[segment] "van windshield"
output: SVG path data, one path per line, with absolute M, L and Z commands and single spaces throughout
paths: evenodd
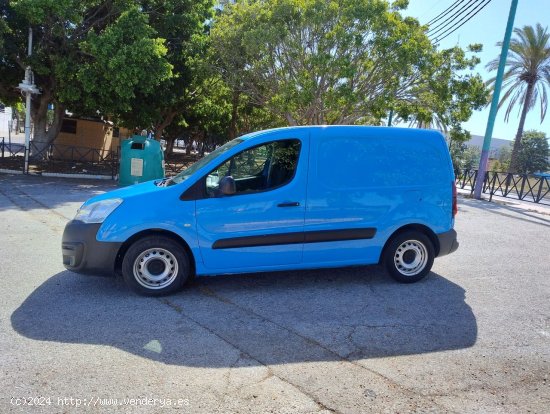
M 182 182 L 189 178 L 193 173 L 201 168 L 212 160 L 219 156 L 223 154 L 243 141 L 243 140 L 238 138 L 224 144 L 213 151 L 187 168 L 176 175 L 177 176 L 172 177 L 168 184 L 169 185 L 177 184 Z

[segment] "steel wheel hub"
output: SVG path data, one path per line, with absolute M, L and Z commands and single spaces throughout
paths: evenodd
M 420 273 L 426 266 L 428 258 L 428 253 L 425 245 L 417 240 L 409 240 L 402 243 L 397 249 L 394 256 L 394 263 L 397 270 L 402 274 L 406 276 L 414 276 Z
M 168 250 L 160 248 L 152 248 L 141 253 L 134 262 L 133 271 L 136 281 L 141 285 L 150 289 L 160 289 L 170 285 L 174 280 L 178 273 L 178 264 L 176 259 Z

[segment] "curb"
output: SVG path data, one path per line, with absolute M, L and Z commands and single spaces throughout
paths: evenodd
M 0 173 L 8 174 L 12 174 L 23 175 L 23 172 L 19 170 L 18 170 L 0 169 Z
M 30 173 L 27 175 L 34 176 L 52 177 L 63 178 L 82 179 L 86 179 L 109 180 L 114 181 L 118 180 L 118 175 L 113 178 L 110 176 L 101 175 L 79 174 L 50 173 L 44 172 L 46 173 Z M 19 170 L 0 169 L 0 173 L 6 174 L 10 174 L 23 175 L 23 172 Z
M 492 203 L 498 205 L 512 208 L 516 210 L 521 210 L 527 212 L 531 212 L 543 215 L 550 215 L 550 206 L 546 204 L 535 203 L 527 201 L 520 200 L 493 195 L 492 201 L 489 201 L 489 194 L 483 193 L 480 201 L 470 196 L 470 191 L 464 191 L 461 193 L 459 189 L 458 195 L 463 199 L 486 202 L 487 203 Z

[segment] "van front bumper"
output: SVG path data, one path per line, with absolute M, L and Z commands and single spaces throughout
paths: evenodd
M 62 239 L 62 249 L 63 263 L 66 269 L 78 273 L 100 275 L 109 275 L 111 276 L 115 274 L 115 262 L 122 243 L 112 242 L 101 242 L 96 240 L 96 236 L 101 224 L 89 224 L 77 220 L 73 220 L 66 224 Z
M 451 228 L 451 230 L 443 233 L 437 234 L 438 239 L 439 243 L 439 253 L 437 257 L 445 256 L 446 255 L 452 253 L 458 249 L 459 245 L 457 238 L 457 234 L 455 230 Z

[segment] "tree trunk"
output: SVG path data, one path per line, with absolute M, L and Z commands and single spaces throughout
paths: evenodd
M 173 153 L 174 145 L 176 138 L 174 137 L 165 137 L 166 142 L 166 146 L 165 155 L 168 156 L 172 155 Z
M 198 129 L 194 135 L 194 139 L 196 143 L 196 150 L 198 155 L 202 158 L 204 154 L 204 145 L 205 137 L 206 135 L 204 130 Z
M 164 118 L 160 124 L 156 126 L 155 131 L 155 138 L 158 142 L 162 137 L 162 135 L 165 128 L 171 124 L 177 113 L 176 111 L 170 111 Z
M 532 99 L 534 90 L 534 83 L 530 82 L 527 87 L 526 96 L 524 101 L 521 115 L 518 128 L 514 142 L 511 156 L 511 160 L 508 172 L 510 173 L 514 173 L 518 172 L 519 166 L 519 155 L 521 148 L 521 141 L 523 134 L 524 126 L 526 118 L 527 112 L 529 111 L 530 103 Z
M 186 155 L 190 155 L 193 146 L 194 138 L 194 134 L 190 134 L 190 135 L 186 141 Z
M 56 138 L 60 131 L 65 111 L 65 106 L 59 103 L 55 103 L 54 110 L 54 115 L 52 125 L 48 126 L 47 118 L 48 108 L 50 101 L 51 94 L 46 92 L 40 96 L 39 100 L 32 109 L 32 117 L 34 125 L 33 131 L 34 131 L 30 154 L 32 159 L 43 159 L 47 157 L 47 150 L 49 146 Z
M 286 112 L 284 115 L 290 127 L 291 126 L 297 126 L 298 124 L 297 122 L 290 113 Z
M 33 124 L 33 136 L 31 144 L 31 158 L 45 158 L 45 150 L 49 144 L 47 133 L 47 117 L 48 105 L 50 101 L 51 95 L 48 90 L 44 89 L 42 94 L 34 97 L 31 102 L 31 117 Z
M 238 110 L 238 106 L 239 102 L 240 92 L 234 89 L 232 96 L 232 109 L 231 118 L 228 130 L 228 135 L 230 140 L 236 138 L 237 134 L 237 126 Z

